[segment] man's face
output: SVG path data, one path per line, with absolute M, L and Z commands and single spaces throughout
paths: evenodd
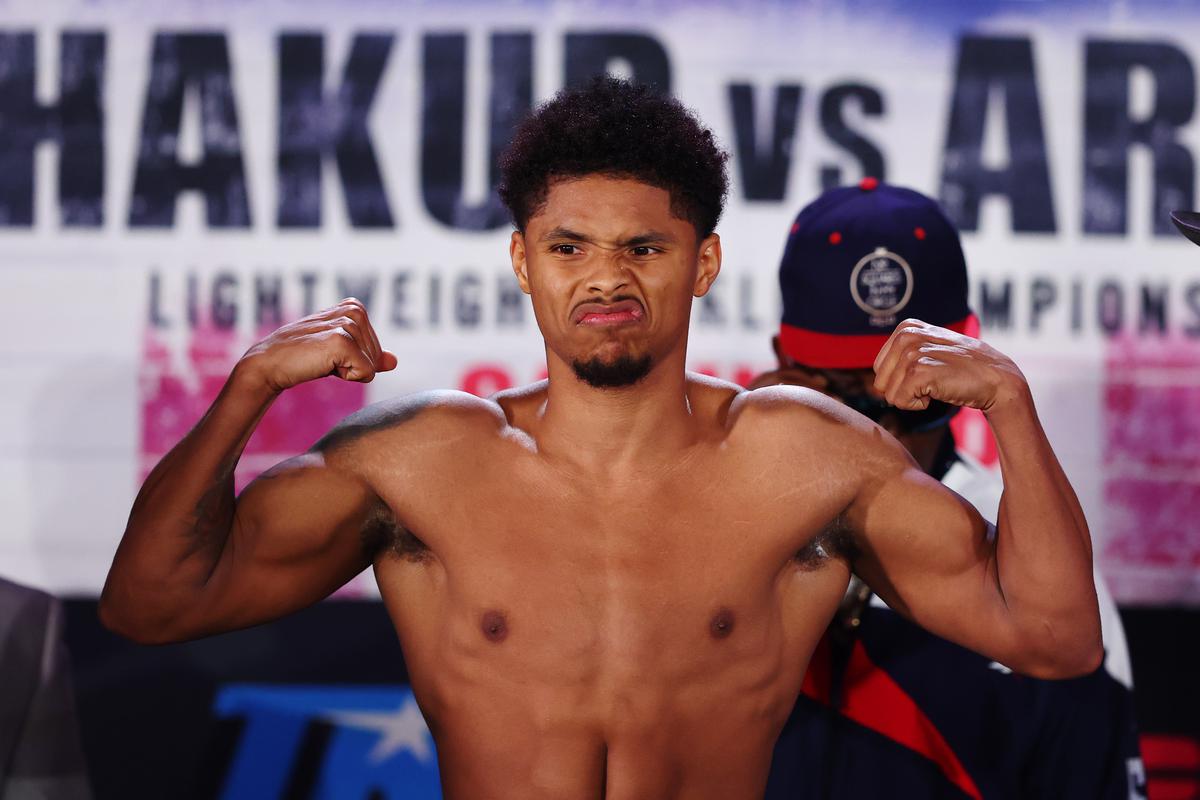
M 581 379 L 601 388 L 633 384 L 669 354 L 685 349 L 692 297 L 705 295 L 720 269 L 720 242 L 715 233 L 699 242 L 692 223 L 672 215 L 668 191 L 631 179 L 592 175 L 552 182 L 544 206 L 528 221 L 524 232 L 514 232 L 510 248 L 514 271 L 523 290 L 532 297 L 535 315 L 551 357 L 572 366 Z

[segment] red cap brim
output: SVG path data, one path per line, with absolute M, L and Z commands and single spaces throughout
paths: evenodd
M 854 369 L 871 368 L 879 352 L 892 333 L 883 334 L 851 335 L 830 334 L 799 328 L 783 323 L 781 327 L 780 340 L 783 351 L 794 361 L 805 366 L 826 369 Z M 961 320 L 941 327 L 968 335 L 978 335 L 979 325 L 974 313 Z

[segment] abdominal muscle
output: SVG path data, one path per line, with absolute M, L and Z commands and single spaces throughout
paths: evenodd
M 535 583 L 500 612 L 455 596 L 440 568 L 377 564 L 380 586 L 402 640 L 414 690 L 437 744 L 444 796 L 449 800 L 566 799 L 748 800 L 762 796 L 774 741 L 793 704 L 809 657 L 839 595 L 821 588 L 784 576 L 780 585 L 711 615 L 695 592 L 679 593 L 685 599 L 647 615 L 645 598 L 605 610 L 603 624 L 595 624 L 595 604 L 573 605 L 560 600 L 569 595 Z M 795 602 L 818 589 L 833 602 Z M 787 620 L 788 609 L 803 606 L 803 618 Z M 546 602 L 546 592 L 560 596 L 558 604 Z
M 629 711 L 623 719 L 606 719 L 593 708 L 566 706 L 535 701 L 529 696 L 517 696 L 492 707 L 496 714 L 466 713 L 457 725 L 453 717 L 438 719 L 445 733 L 437 738 L 446 798 L 607 798 L 611 800 L 642 798 L 760 798 L 770 750 L 781 721 L 770 724 L 770 735 L 748 728 L 741 714 L 720 710 L 706 714 L 657 712 L 651 719 Z M 636 703 L 646 708 L 673 705 L 665 687 L 652 690 L 641 687 Z

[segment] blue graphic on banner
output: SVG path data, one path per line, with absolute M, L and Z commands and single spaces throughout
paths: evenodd
M 434 743 L 409 687 L 347 687 L 237 684 L 220 688 L 213 708 L 218 717 L 241 717 L 244 725 L 226 774 L 221 797 L 225 800 L 261 800 L 285 795 L 310 797 L 316 800 L 400 800 L 435 800 L 441 796 Z

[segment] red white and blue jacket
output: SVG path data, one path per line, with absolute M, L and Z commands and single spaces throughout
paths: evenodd
M 833 624 L 814 653 L 800 697 L 776 745 L 766 800 L 923 800 L 1122 800 L 1145 797 L 1143 768 L 1138 749 L 1128 651 L 1115 605 L 1097 575 L 1106 660 L 1095 673 L 1078 679 L 1047 681 L 1020 676 L 999 663 L 926 632 L 873 597 L 861 610 L 857 626 Z M 975 505 L 986 518 L 995 519 L 1002 487 L 998 474 L 960 453 L 941 480 Z

